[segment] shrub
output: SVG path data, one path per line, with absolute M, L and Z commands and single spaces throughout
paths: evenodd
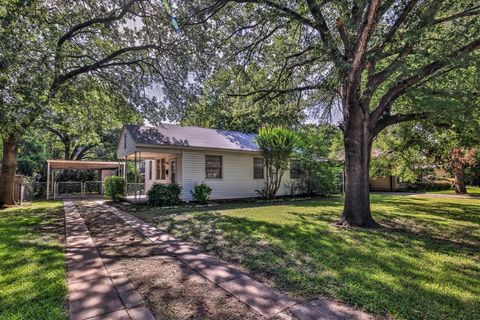
M 416 183 L 409 184 L 406 186 L 405 191 L 418 192 L 439 191 L 445 190 L 449 190 L 453 189 L 453 187 L 451 183 L 447 182 L 414 182 Z
M 110 176 L 105 179 L 104 190 L 104 192 L 105 196 L 113 200 L 114 201 L 119 201 L 120 198 L 124 196 L 125 192 L 126 185 L 126 181 L 123 177 L 115 176 Z
M 194 188 L 191 192 L 194 200 L 202 204 L 206 204 L 208 202 L 212 189 L 204 182 L 203 181 L 200 185 L 195 184 Z
M 265 180 L 265 194 L 267 198 L 274 198 L 281 184 L 282 177 L 288 168 L 288 164 L 298 142 L 298 135 L 293 131 L 280 127 L 265 127 L 260 129 L 259 133 L 254 142 L 258 144 L 264 158 L 266 171 Z
M 180 201 L 179 197 L 181 192 L 181 187 L 175 183 L 170 184 L 154 184 L 148 192 L 148 204 L 155 207 L 164 206 L 175 205 Z

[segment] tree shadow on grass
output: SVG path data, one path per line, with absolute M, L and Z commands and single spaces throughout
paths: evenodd
M 109 211 L 95 205 L 83 205 L 78 208 L 94 240 L 98 250 L 104 261 L 113 259 L 120 261 L 120 267 L 127 275 L 142 295 L 148 306 L 158 319 L 205 319 L 220 320 L 229 319 L 233 320 L 256 319 L 261 318 L 227 293 L 202 277 L 162 249 L 163 241 L 161 244 L 149 241 L 137 231 Z
M 313 298 L 320 294 L 338 298 L 352 305 L 361 307 L 378 314 L 387 314 L 400 318 L 454 319 L 471 319 L 477 316 L 480 303 L 480 270 L 478 266 L 479 259 L 473 246 L 460 245 L 455 241 L 437 238 L 437 234 L 425 231 L 410 230 L 408 224 L 398 228 L 386 228 L 374 230 L 336 228 L 330 225 L 342 208 L 331 214 L 305 212 L 304 208 L 318 206 L 322 201 L 292 204 L 288 213 L 295 218 L 295 224 L 284 225 L 231 216 L 206 210 L 194 214 L 162 216 L 161 220 L 153 220 L 164 230 L 178 237 L 201 245 L 205 250 L 231 262 L 244 266 L 256 277 L 296 296 L 308 299 Z M 396 200 L 381 202 L 388 208 L 376 211 L 378 218 L 386 220 L 393 217 L 387 206 L 392 206 L 399 210 L 417 210 L 417 205 L 413 205 L 406 200 L 400 203 Z M 326 202 L 333 208 L 341 206 L 341 200 L 331 198 Z M 433 218 L 428 217 L 418 220 L 421 225 L 431 223 Z M 443 216 L 458 221 L 453 213 Z M 429 214 L 433 215 L 436 209 L 427 208 Z M 473 206 L 465 205 L 464 210 L 473 210 Z M 437 208 L 446 208 L 442 202 Z
M 66 313 L 65 305 L 66 301 L 65 261 L 63 254 L 63 210 L 60 206 L 44 208 L 40 207 L 22 207 L 0 212 L 0 289 L 0 319 L 20 318 L 27 319 L 66 319 Z

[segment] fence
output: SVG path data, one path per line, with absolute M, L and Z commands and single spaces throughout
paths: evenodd
M 126 194 L 128 196 L 134 196 L 145 195 L 145 192 L 144 183 L 127 183 Z
M 67 195 L 81 198 L 92 195 L 102 195 L 104 190 L 104 186 L 102 181 L 87 181 L 83 182 L 68 181 L 64 182 L 56 182 L 54 187 L 50 191 L 50 195 L 53 195 L 53 199 Z M 21 189 L 21 196 L 23 201 L 28 201 L 46 199 L 47 182 L 30 182 L 25 180 L 14 187 L 20 191 Z M 127 183 L 126 188 L 126 196 L 130 198 L 140 198 L 145 196 L 145 187 L 143 183 Z
M 67 194 L 71 196 L 78 196 L 83 197 L 84 195 L 84 183 L 80 182 L 66 181 L 68 182 L 57 182 L 55 183 L 54 192 L 54 197 L 52 198 L 56 199 L 59 196 L 65 195 Z
M 103 182 L 101 181 L 85 181 L 83 187 L 84 195 L 87 194 L 89 195 L 98 194 L 98 195 L 103 194 Z

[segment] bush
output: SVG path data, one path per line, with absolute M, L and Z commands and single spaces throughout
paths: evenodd
M 194 188 L 191 192 L 192 195 L 194 200 L 202 204 L 204 204 L 208 203 L 209 198 L 212 191 L 212 189 L 204 182 L 203 181 L 200 185 L 195 184 Z
M 148 204 L 155 207 L 175 205 L 180 201 L 179 197 L 181 192 L 181 187 L 175 183 L 170 184 L 154 184 L 148 192 Z
M 405 191 L 416 192 L 417 192 L 440 191 L 453 189 L 453 187 L 451 183 L 445 182 L 414 182 L 416 183 L 409 184 L 406 186 Z
M 282 178 L 284 174 L 288 169 L 290 158 L 294 152 L 298 142 L 298 135 L 293 131 L 280 127 L 263 127 L 260 130 L 258 135 L 255 140 L 261 150 L 265 163 L 265 182 L 264 193 L 267 198 L 274 198 L 277 192 L 280 187 Z
M 104 190 L 104 192 L 105 196 L 113 200 L 114 201 L 119 201 L 120 198 L 124 196 L 125 192 L 126 185 L 126 181 L 123 177 L 115 176 L 110 176 L 105 179 Z

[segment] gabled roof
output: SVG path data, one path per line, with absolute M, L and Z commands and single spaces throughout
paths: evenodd
M 259 151 L 259 147 L 255 142 L 256 134 L 250 134 L 233 131 L 201 128 L 197 127 L 185 127 L 177 125 L 169 124 L 164 123 L 156 127 L 150 126 L 126 125 L 125 127 L 136 144 L 153 145 L 161 145 L 198 148 L 209 148 L 240 151 Z

